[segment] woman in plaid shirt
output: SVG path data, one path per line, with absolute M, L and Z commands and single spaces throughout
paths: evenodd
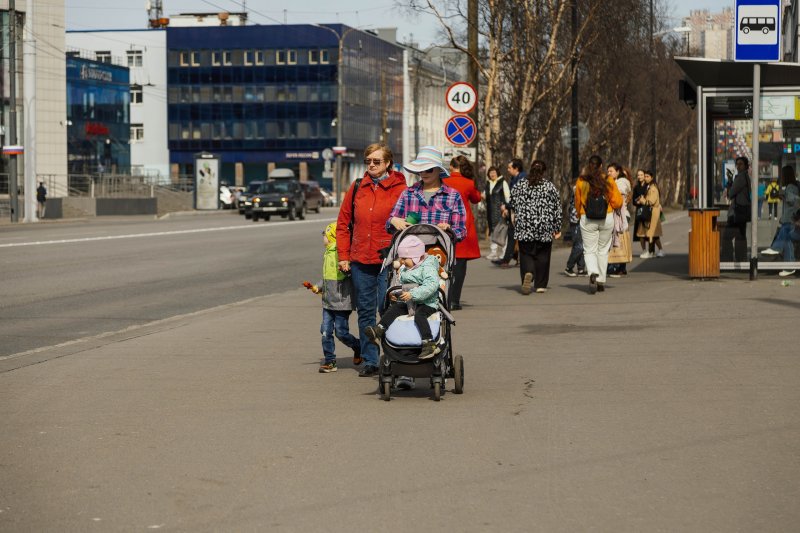
M 449 175 L 442 162 L 442 152 L 431 146 L 422 147 L 416 159 L 405 166 L 406 170 L 419 175 L 420 181 L 405 190 L 400 196 L 386 224 L 387 231 L 402 230 L 415 223 L 422 223 L 435 225 L 444 230 L 450 230 L 455 236 L 456 242 L 463 240 L 466 235 L 466 215 L 463 202 L 459 192 L 443 183 L 441 178 Z

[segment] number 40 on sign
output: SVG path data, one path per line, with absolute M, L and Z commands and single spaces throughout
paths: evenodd
M 455 113 L 464 114 L 470 113 L 475 107 L 477 103 L 477 94 L 475 89 L 471 84 L 464 82 L 457 82 L 450 86 L 446 93 L 446 102 L 451 111 Z

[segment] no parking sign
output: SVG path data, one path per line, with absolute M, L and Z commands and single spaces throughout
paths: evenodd
M 450 143 L 456 146 L 465 146 L 470 144 L 475 138 L 477 131 L 476 125 L 472 118 L 466 115 L 455 115 L 446 122 L 445 129 L 446 136 Z

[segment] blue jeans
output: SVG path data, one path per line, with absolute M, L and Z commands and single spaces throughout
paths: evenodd
M 771 246 L 772 249 L 783 252 L 783 260 L 787 262 L 795 262 L 794 249 L 794 241 L 800 240 L 800 232 L 795 227 L 793 223 L 784 223 L 781 226 Z
M 388 283 L 388 272 L 381 272 L 381 264 L 365 264 L 353 262 L 350 265 L 354 291 L 354 296 L 357 309 L 361 352 L 365 365 L 378 366 L 379 354 L 379 347 L 371 342 L 364 332 L 366 327 L 376 325 L 378 308 L 382 310 Z
M 325 362 L 326 363 L 336 362 L 334 334 L 344 344 L 350 348 L 357 354 L 361 351 L 358 339 L 349 333 L 349 317 L 352 311 L 344 310 L 333 310 L 322 308 L 322 314 L 323 316 L 320 331 L 322 335 L 322 346 Z
M 577 264 L 579 271 L 585 271 L 586 267 L 583 252 L 583 242 L 580 228 L 578 223 L 570 223 L 570 231 L 572 239 L 572 249 L 566 265 L 567 269 L 572 269 Z

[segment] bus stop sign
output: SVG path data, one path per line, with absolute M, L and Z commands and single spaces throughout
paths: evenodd
M 752 62 L 769 62 L 780 61 L 781 57 L 781 18 L 780 0 L 736 0 L 735 7 L 734 31 L 735 37 L 735 61 Z

